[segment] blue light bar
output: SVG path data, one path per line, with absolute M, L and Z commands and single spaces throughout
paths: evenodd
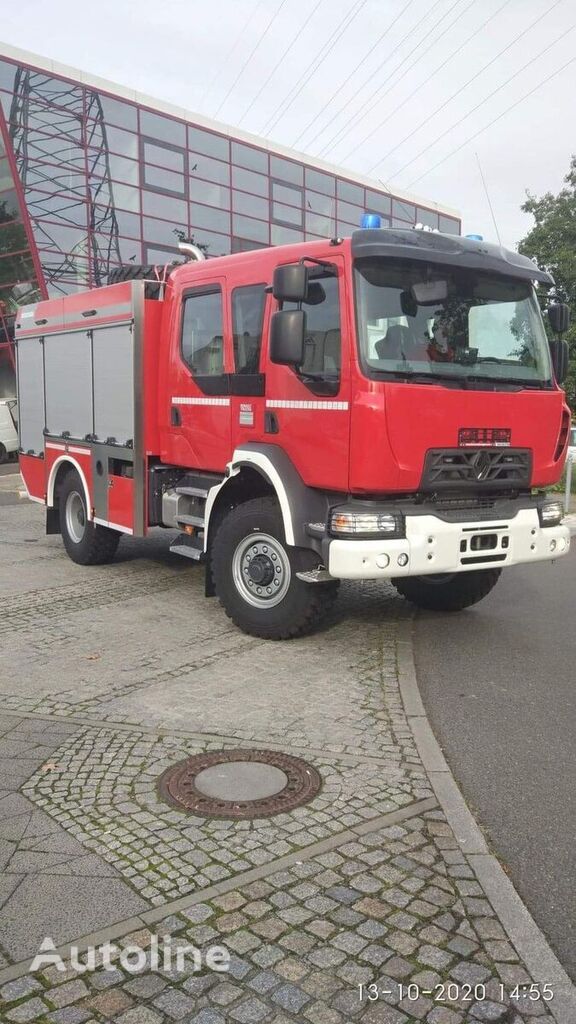
M 484 240 L 482 235 L 481 234 L 471 233 L 472 234 L 467 234 L 464 236 L 468 239 L 478 241 L 482 241 Z
M 362 229 L 381 229 L 381 218 L 378 214 L 370 213 L 363 213 L 361 220 L 361 225 L 360 225 Z

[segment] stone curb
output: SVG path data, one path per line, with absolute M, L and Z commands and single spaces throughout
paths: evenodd
M 497 859 L 490 853 L 484 837 L 462 795 L 428 721 L 419 690 L 413 652 L 413 620 L 398 624 L 398 676 L 400 691 L 409 725 L 412 731 L 421 759 L 439 803 L 467 860 L 477 877 L 509 937 L 538 986 L 550 985 L 554 993 L 554 999 L 545 1005 L 559 1024 L 576 1021 L 576 988 L 557 958 Z

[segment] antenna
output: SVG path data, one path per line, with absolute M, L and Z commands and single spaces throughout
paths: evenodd
M 475 153 L 482 182 L 492 218 L 499 244 L 502 244 L 494 211 L 488 190 L 482 169 L 479 157 L 477 150 Z

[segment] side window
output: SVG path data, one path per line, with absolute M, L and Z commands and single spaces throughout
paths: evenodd
M 218 376 L 224 374 L 224 347 L 222 301 L 220 289 L 210 291 L 185 297 L 183 303 L 181 348 L 182 356 L 194 376 Z
M 306 323 L 304 359 L 297 372 L 304 382 L 314 393 L 332 395 L 338 392 L 340 381 L 341 359 L 341 328 L 338 281 L 335 275 L 311 279 L 308 301 L 301 304 L 306 313 Z M 295 303 L 284 303 L 283 309 L 297 308 Z
M 256 374 L 259 370 L 260 354 L 266 293 L 264 284 L 235 288 L 232 294 L 232 310 L 234 359 L 235 373 L 240 374 Z

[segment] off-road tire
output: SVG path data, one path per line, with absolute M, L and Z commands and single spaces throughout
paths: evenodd
M 226 614 L 243 632 L 263 639 L 286 640 L 309 633 L 323 620 L 332 608 L 338 592 L 338 581 L 320 584 L 305 582 L 297 578 L 296 572 L 301 571 L 307 560 L 309 569 L 318 558 L 312 553 L 286 545 L 281 513 L 276 498 L 267 495 L 241 504 L 229 511 L 219 523 L 211 548 L 210 566 L 216 594 Z M 251 535 L 271 537 L 275 541 L 278 551 L 287 559 L 290 568 L 289 583 L 281 602 L 271 607 L 253 607 L 243 595 L 234 578 L 235 557 L 241 546 Z
M 58 492 L 60 528 L 64 545 L 67 553 L 72 560 L 78 564 L 85 565 L 105 564 L 113 560 L 121 536 L 119 532 L 94 523 L 88 519 L 83 486 L 78 473 L 74 470 L 70 470 L 64 478 Z M 72 495 L 76 495 L 80 498 L 83 509 L 84 521 L 83 535 L 78 541 L 70 531 L 67 515 L 68 502 Z
M 485 597 L 495 586 L 501 574 L 501 569 L 487 569 L 434 576 L 399 577 L 391 580 L 398 592 L 410 602 L 420 608 L 435 611 L 460 611 L 477 603 Z

